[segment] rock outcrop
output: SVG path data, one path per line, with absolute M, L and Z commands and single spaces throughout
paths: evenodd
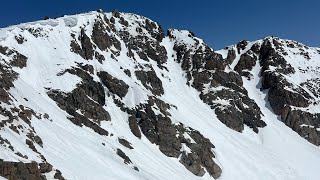
M 243 83 L 240 75 L 234 72 L 224 72 L 227 66 L 228 60 L 224 60 L 220 54 L 216 53 L 204 43 L 187 31 L 182 31 L 172 30 L 168 32 L 171 39 L 175 44 L 173 49 L 176 51 L 177 55 L 176 61 L 181 64 L 181 68 L 186 71 L 186 76 L 191 86 L 192 86 L 200 92 L 200 98 L 214 110 L 219 120 L 230 128 L 240 132 L 244 129 L 244 125 L 248 126 L 258 133 L 258 128 L 266 127 L 266 123 L 261 120 L 261 113 L 260 109 L 254 101 L 255 100 L 250 99 L 247 92 L 243 87 Z M 242 64 L 247 64 L 248 58 L 243 56 L 241 60 Z M 239 65 L 236 70 L 240 72 L 244 68 Z M 230 51 L 229 60 L 233 56 L 233 51 Z M 192 41 L 194 43 L 190 48 L 190 44 L 184 43 Z M 180 39 L 176 37 L 185 37 L 185 39 Z
M 243 41 L 236 45 L 236 48 L 238 52 L 236 56 L 239 56 L 239 60 L 233 69 L 239 73 L 239 74 L 246 77 L 250 80 L 251 72 L 257 62 L 261 68 L 260 74 L 261 78 L 261 90 L 268 90 L 268 94 L 267 99 L 274 113 L 280 116 L 281 120 L 289 127 L 295 131 L 301 136 L 310 142 L 318 146 L 320 141 L 319 130 L 319 120 L 320 113 L 318 108 L 319 102 L 319 91 L 318 93 L 319 85 L 315 77 L 310 77 L 308 73 L 314 74 L 317 76 L 320 72 L 319 68 L 317 66 L 313 67 L 312 60 L 317 58 L 318 51 L 312 51 L 307 47 L 299 43 L 293 41 L 285 40 L 273 37 L 268 37 L 259 42 L 249 44 Z M 226 60 L 235 59 L 234 53 L 235 49 L 231 48 L 228 51 L 228 56 Z M 316 110 L 312 112 L 309 112 L 311 107 Z M 300 79 L 293 79 L 294 76 L 299 76 Z M 229 62 L 231 65 L 232 61 Z

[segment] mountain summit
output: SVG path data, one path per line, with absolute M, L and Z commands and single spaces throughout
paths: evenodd
M 165 33 L 159 24 L 147 18 L 138 15 L 118 12 L 106 13 L 99 11 L 22 24 L 0 29 L 0 118 L 0 176 L 9 179 L 180 179 L 216 179 L 227 180 L 236 179 L 285 180 L 304 179 L 317 180 L 320 161 L 320 48 L 313 48 L 294 41 L 271 37 L 251 42 L 243 41 L 219 51 L 215 51 L 193 33 L 185 30 L 170 29 Z

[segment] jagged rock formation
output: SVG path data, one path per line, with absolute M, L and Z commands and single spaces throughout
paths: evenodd
M 318 146 L 320 145 L 320 137 L 319 124 L 320 120 L 319 91 L 317 91 L 319 87 L 318 78 L 320 72 L 318 64 L 319 60 L 319 50 L 315 48 L 311 48 L 297 42 L 287 40 L 283 40 L 275 37 L 268 37 L 260 41 L 254 42 L 243 41 L 232 47 L 228 47 L 228 57 L 236 57 L 234 51 L 239 57 L 237 63 L 230 59 L 229 63 L 235 63 L 234 70 L 241 75 L 250 79 L 252 69 L 258 63 L 261 68 L 260 72 L 261 80 L 261 90 L 268 90 L 268 100 L 272 109 L 275 114 L 280 116 L 281 120 L 289 127 L 295 131 L 301 136 L 310 142 Z
M 172 30 L 168 32 L 171 39 L 173 39 L 175 43 L 174 48 L 177 52 L 177 62 L 181 64 L 182 69 L 186 71 L 187 75 L 188 81 L 192 82 L 192 86 L 200 92 L 200 98 L 213 109 L 217 115 L 218 119 L 232 129 L 238 131 L 242 131 L 246 125 L 253 129 L 257 133 L 259 128 L 267 125 L 261 119 L 261 113 L 259 108 L 252 99 L 249 98 L 247 91 L 242 87 L 243 83 L 240 75 L 233 72 L 225 72 L 227 64 L 223 59 L 221 55 L 215 52 L 200 40 L 192 35 L 192 33 L 185 31 L 180 31 Z M 191 40 L 180 39 L 178 36 L 182 33 L 187 33 L 187 37 Z M 190 42 L 193 44 L 187 44 L 183 41 Z
M 18 180 L 22 179 L 33 180 L 47 180 L 46 174 L 52 172 L 53 172 L 53 168 L 51 164 L 45 163 L 41 163 L 39 164 L 35 162 L 34 161 L 30 163 L 16 162 L 5 162 L 7 161 L 0 160 L 0 172 L 1 176 L 10 180 Z M 64 179 L 59 170 L 54 170 L 56 171 L 54 174 L 54 179 L 64 180 Z
M 107 13 L 99 11 L 13 26 L 0 30 L 0 152 L 0 175 L 10 179 L 193 179 L 201 178 L 206 179 L 260 179 L 264 177 L 268 179 L 316 179 L 315 169 L 320 162 L 319 158 L 320 132 L 319 80 L 320 76 L 320 49 L 308 47 L 297 42 L 271 37 L 252 42 L 244 41 L 216 52 L 190 31 L 171 29 L 165 34 L 159 23 L 138 15 L 117 12 Z M 300 156 L 292 160 L 292 155 L 298 152 Z

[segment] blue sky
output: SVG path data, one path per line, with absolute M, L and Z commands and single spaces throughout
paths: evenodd
M 145 0 L 41 0 L 11 0 L 2 2 L 0 9 L 0 27 L 14 24 L 42 19 L 44 16 L 55 17 L 61 16 L 67 14 L 73 14 L 95 10 L 100 8 L 106 11 L 111 11 L 114 9 L 125 12 L 140 14 L 160 23 L 164 29 L 172 28 L 183 29 L 188 29 L 192 31 L 199 37 L 204 39 L 209 45 L 215 49 L 219 49 L 244 39 L 249 40 L 255 40 L 270 35 L 278 36 L 283 38 L 296 40 L 311 46 L 320 46 L 320 1 L 316 0 L 306 0 L 302 1 L 296 0 L 252 0 L 234 1 L 230 0 L 226 1 L 202 0 L 193 1 L 189 0 L 163 0 L 159 1 Z

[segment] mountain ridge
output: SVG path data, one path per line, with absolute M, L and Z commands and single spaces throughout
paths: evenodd
M 105 13 L 99 11 L 13 26 L 0 30 L 0 44 L 2 81 L 1 98 L 2 118 L 1 133 L 3 153 L 0 158 L 8 161 L 37 162 L 39 169 L 33 164 L 33 173 L 26 172 L 23 176 L 52 179 L 114 178 L 119 179 L 177 178 L 230 179 L 235 176 L 240 178 L 283 179 L 316 178 L 315 168 L 319 161 L 319 148 L 311 144 L 319 145 L 319 99 L 316 92 L 319 85 L 314 77 L 319 77 L 319 48 L 311 48 L 295 42 L 272 37 L 251 42 L 243 41 L 216 52 L 190 31 L 170 29 L 166 35 L 159 24 L 147 18 L 137 15 L 117 12 Z M 10 178 L 17 178 L 11 165 L 6 165 L 12 168 L 0 175 Z M 297 153 L 301 156 L 294 159 L 290 156 Z M 82 165 L 84 161 L 94 167 Z M 110 173 L 115 166 L 118 171 Z M 252 159 L 257 163 L 262 165 L 253 164 Z M 261 172 L 254 171 L 263 168 Z

